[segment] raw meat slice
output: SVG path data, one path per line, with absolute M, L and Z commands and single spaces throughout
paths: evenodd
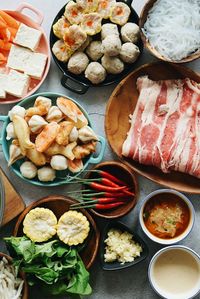
M 135 160 L 142 164 L 158 166 L 164 172 L 168 172 L 174 170 L 191 174 L 200 178 L 200 89 L 200 85 L 193 81 L 187 78 L 182 80 L 170 80 L 152 81 L 146 75 L 137 79 L 137 86 L 139 93 L 138 101 L 131 119 L 131 126 L 126 139 L 123 144 L 122 149 L 122 154 Z

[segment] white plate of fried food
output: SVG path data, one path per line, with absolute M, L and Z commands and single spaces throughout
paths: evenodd
M 99 163 L 103 156 L 105 148 L 105 141 L 103 137 L 96 135 L 92 128 L 88 115 L 79 104 L 61 94 L 47 93 L 41 93 L 30 97 L 21 102 L 20 105 L 16 105 L 9 111 L 8 116 L 0 116 L 0 120 L 4 122 L 1 140 L 3 151 L 8 164 L 17 175 L 32 184 L 44 186 L 55 186 L 67 183 L 82 172 L 86 168 L 89 163 Z M 102 144 L 98 156 L 92 157 L 96 150 L 96 146 L 98 142 Z
M 89 86 L 99 86 L 111 84 L 120 80 L 131 71 L 142 50 L 142 44 L 138 24 L 138 16 L 131 5 L 131 1 L 101 0 L 84 1 L 80 0 L 74 1 L 70 0 L 58 13 L 52 25 L 50 37 L 50 45 L 54 60 L 64 74 L 61 82 L 63 86 L 78 93 L 85 93 Z M 68 78 L 79 83 L 80 89 L 71 86 L 67 81 Z

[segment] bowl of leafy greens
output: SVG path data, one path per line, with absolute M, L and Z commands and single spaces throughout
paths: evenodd
M 80 225 L 81 221 L 88 222 L 89 228 L 88 233 L 80 243 L 76 241 L 72 242 L 72 238 L 60 238 L 59 229 L 66 234 L 68 229 L 67 236 L 75 230 L 72 221 L 72 216 L 75 211 L 70 211 L 70 205 L 76 201 L 68 197 L 60 196 L 54 196 L 49 196 L 33 203 L 25 209 L 19 217 L 14 230 L 14 236 L 6 238 L 4 238 L 8 251 L 13 259 L 13 263 L 17 268 L 25 273 L 29 286 L 36 286 L 49 295 L 90 295 L 92 291 L 89 281 L 90 275 L 88 271 L 95 259 L 99 244 L 99 233 L 95 223 L 91 215 L 82 209 L 75 213 L 80 217 L 80 221 L 74 221 L 75 225 Z M 51 231 L 50 237 L 46 239 L 46 232 Z M 52 233 L 53 229 L 54 224 L 56 232 Z M 30 219 L 31 226 L 27 225 Z M 55 218 L 57 222 L 53 224 Z M 51 230 L 48 229 L 51 224 Z M 45 229 L 41 235 L 42 229 Z M 44 239 L 38 240 L 39 237 Z M 70 216 L 67 219 L 67 214 Z

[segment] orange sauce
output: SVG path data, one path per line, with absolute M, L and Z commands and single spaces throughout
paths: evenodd
M 148 200 L 144 208 L 143 215 L 144 223 L 146 227 L 149 231 L 151 233 L 157 237 L 165 239 L 170 239 L 176 237 L 180 235 L 185 231 L 188 226 L 190 219 L 190 211 L 186 203 L 181 199 L 177 196 L 173 194 L 159 194 Z

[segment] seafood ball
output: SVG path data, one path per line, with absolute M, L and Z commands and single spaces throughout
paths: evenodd
M 50 163 L 51 167 L 56 170 L 63 170 L 67 169 L 68 165 L 67 160 L 64 156 L 60 155 L 55 155 L 53 156 L 52 157 Z
M 55 170 L 48 166 L 45 166 L 39 169 L 38 170 L 38 179 L 41 181 L 45 182 L 52 181 L 56 178 L 56 174 Z
M 135 62 L 138 57 L 140 53 L 140 51 L 138 47 L 135 44 L 128 42 L 124 44 L 123 43 L 120 53 L 120 57 L 123 61 L 127 63 L 131 63 Z
M 112 35 L 110 35 L 106 37 L 102 42 L 103 53 L 106 55 L 111 56 L 116 56 L 120 53 L 121 49 L 121 41 L 118 36 Z
M 23 177 L 30 179 L 34 178 L 37 174 L 37 168 L 32 162 L 28 161 L 27 161 L 23 163 L 22 163 L 20 167 L 20 171 Z
M 128 22 L 129 23 L 127 23 L 121 27 L 121 37 L 123 42 L 129 42 L 136 43 L 138 41 L 140 33 L 139 26 L 137 24 Z
M 104 81 L 106 77 L 106 72 L 104 68 L 100 63 L 96 62 L 91 62 L 87 67 L 85 73 L 85 77 L 89 80 L 94 84 L 98 84 Z
M 92 37 L 91 36 L 87 36 L 86 40 L 78 49 L 78 51 L 83 52 L 88 46 L 92 40 Z
M 108 23 L 104 24 L 102 26 L 101 32 L 101 36 L 102 40 L 108 36 L 109 35 L 117 35 L 115 36 L 119 37 L 119 33 L 118 28 L 116 24 Z
M 124 64 L 119 58 L 115 57 L 110 57 L 106 55 L 104 55 L 101 60 L 103 66 L 106 70 L 109 73 L 113 74 L 117 74 L 121 73 L 124 69 Z
M 89 63 L 89 60 L 86 54 L 82 52 L 75 52 L 70 58 L 68 62 L 68 70 L 74 74 L 81 74 L 86 68 Z
M 89 45 L 86 50 L 86 52 L 90 58 L 94 61 L 95 61 L 99 60 L 102 56 L 103 55 L 102 48 L 102 42 L 100 41 L 92 41 Z

